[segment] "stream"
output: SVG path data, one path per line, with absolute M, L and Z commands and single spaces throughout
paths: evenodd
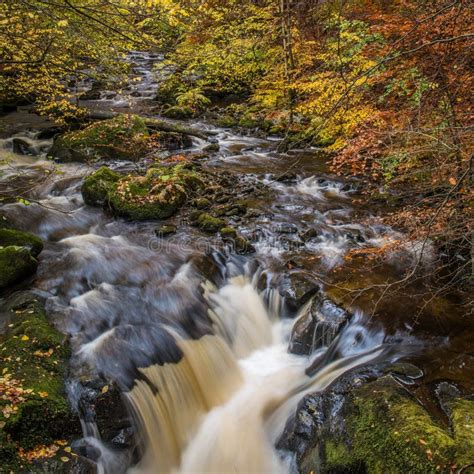
M 318 150 L 278 151 L 278 137 L 255 138 L 195 120 L 193 126 L 217 132 L 212 140 L 220 145 L 220 151 L 210 154 L 203 166 L 211 171 L 227 173 L 235 182 L 254 190 L 250 217 L 230 216 L 230 222 L 251 242 L 256 252 L 243 256 L 213 237 L 203 234 L 177 215 L 166 221 L 177 227 L 177 233 L 163 239 L 155 234 L 156 222 L 135 223 L 114 218 L 104 211 L 84 204 L 81 195 L 82 178 L 97 168 L 78 163 L 57 164 L 45 157 L 53 139 L 45 131 L 51 126 L 24 109 L 7 116 L 9 135 L 0 141 L 2 185 L 12 193 L 30 183 L 27 202 L 4 203 L 0 210 L 17 228 L 33 232 L 45 241 L 38 270 L 30 290 L 46 299 L 46 307 L 56 327 L 70 338 L 72 353 L 67 388 L 70 401 L 80 413 L 84 439 L 77 441 L 76 450 L 93 461 L 99 473 L 228 473 L 290 473 L 296 470 L 293 454 L 274 447 L 304 394 L 322 392 L 350 370 L 365 366 L 384 367 L 407 355 L 426 359 L 431 351 L 422 349 L 432 342 L 412 335 L 406 324 L 385 324 L 359 308 L 347 318 L 337 306 L 329 304 L 314 327 L 310 354 L 289 353 L 296 324 L 307 316 L 313 295 L 324 298 L 324 279 L 335 268 L 342 265 L 349 250 L 380 247 L 398 241 L 405 262 L 417 257 L 417 244 L 403 241 L 405 236 L 382 224 L 356 201 L 362 183 L 342 180 L 331 174 Z M 131 417 L 139 449 L 120 449 L 104 439 L 89 402 L 98 390 L 94 382 L 99 379 L 117 385 Z M 99 99 L 86 102 L 93 110 L 144 111 L 159 86 L 150 69 L 158 57 L 136 51 L 129 58 L 134 64 L 133 75 L 138 78 L 122 95 L 103 90 Z M 107 164 L 117 171 L 133 171 L 142 164 L 118 161 Z M 210 143 L 195 138 L 189 153 L 199 153 Z M 294 291 L 294 280 L 309 287 L 301 301 Z

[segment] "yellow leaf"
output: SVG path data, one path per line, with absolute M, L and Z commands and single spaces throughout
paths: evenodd
M 48 392 L 44 391 L 40 391 L 39 393 L 38 391 L 39 396 L 42 398 L 48 397 Z
M 21 338 L 22 341 L 28 341 L 30 339 L 27 335 L 23 335 Z
M 455 186 L 457 182 L 455 178 L 454 177 L 450 177 L 449 179 L 449 183 L 453 186 Z
M 65 447 L 64 450 L 65 452 L 70 453 L 71 451 L 71 447 L 67 446 L 69 447 Z
M 109 388 L 109 386 L 108 385 L 104 385 L 106 386 L 102 387 L 101 393 L 105 394 L 106 393 L 108 392 Z
M 60 458 L 62 462 L 69 462 L 70 459 L 68 457 L 64 456 Z

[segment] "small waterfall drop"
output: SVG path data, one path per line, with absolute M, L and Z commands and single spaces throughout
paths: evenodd
M 355 331 L 345 331 L 334 343 L 340 346 L 321 349 L 311 358 L 294 355 L 287 350 L 292 324 L 292 320 L 275 320 L 271 316 L 258 292 L 244 276 L 231 278 L 228 284 L 219 289 L 206 285 L 206 297 L 209 303 L 209 313 L 217 334 L 205 336 L 198 340 L 179 340 L 178 345 L 183 355 L 177 364 L 156 365 L 140 370 L 142 377 L 126 396 L 143 437 L 145 454 L 138 465 L 129 471 L 135 474 L 156 473 L 285 473 L 290 471 L 289 462 L 273 447 L 289 416 L 305 393 L 323 390 L 346 371 L 374 360 L 384 352 L 380 335 L 366 333 L 363 342 L 359 334 L 354 338 Z M 333 356 L 310 378 L 304 371 L 313 360 L 319 360 L 325 353 Z

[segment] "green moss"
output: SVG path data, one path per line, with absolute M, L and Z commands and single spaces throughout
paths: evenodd
M 199 198 L 193 201 L 193 206 L 194 206 L 198 209 L 206 209 L 210 207 L 211 206 L 211 202 L 209 199 L 205 198 L 201 197 L 203 198 Z
M 326 443 L 324 447 L 325 451 L 325 459 L 327 467 L 331 469 L 335 469 L 351 465 L 352 461 L 351 455 L 348 449 L 343 442 L 336 442 L 331 440 Z
M 89 176 L 85 179 L 81 189 L 82 195 L 85 203 L 91 205 L 102 205 L 107 199 L 108 192 L 113 188 L 113 185 L 120 179 L 120 175 L 106 167 L 101 167 L 101 168 Z
M 16 246 L 10 246 L 6 247 L 0 247 L 0 288 L 5 288 L 33 274 L 36 270 L 38 262 L 31 254 L 28 248 Z
M 173 119 L 184 120 L 192 118 L 195 114 L 194 115 L 194 111 L 191 107 L 185 106 L 171 106 L 165 110 L 162 114 L 165 117 Z
M 0 451 L 0 464 L 13 470 L 23 462 L 17 457 L 20 450 L 28 451 L 40 445 L 49 445 L 59 439 L 66 439 L 79 434 L 79 423 L 71 412 L 64 391 L 64 376 L 69 350 L 64 341 L 64 337 L 49 324 L 42 305 L 36 301 L 30 301 L 12 309 L 12 323 L 8 332 L 0 337 L 0 359 L 3 367 L 0 382 L 5 396 L 0 399 L 0 440 L 2 444 Z
M 456 444 L 456 462 L 458 470 L 462 470 L 468 466 L 472 469 L 474 465 L 474 400 L 455 399 L 451 404 L 451 418 L 453 431 Z
M 202 231 L 213 233 L 226 226 L 226 222 L 222 219 L 214 217 L 206 213 L 202 213 L 197 220 L 197 225 Z
M 217 125 L 225 128 L 229 128 L 234 127 L 238 125 L 238 120 L 233 117 L 230 115 L 225 115 L 223 116 L 218 118 L 216 124 L 217 122 Z
M 233 238 L 237 237 L 237 231 L 232 227 L 224 227 L 220 229 L 220 233 L 223 238 Z
M 155 166 L 149 169 L 144 176 L 130 174 L 122 177 L 107 168 L 102 168 L 88 177 L 83 184 L 82 191 L 85 202 L 94 205 L 105 204 L 111 207 L 113 214 L 135 220 L 143 220 L 164 219 L 170 217 L 186 202 L 188 195 L 203 189 L 205 185 L 205 177 L 184 164 L 180 164 L 168 167 L 162 166 Z
M 119 115 L 114 118 L 93 123 L 83 129 L 66 133 L 56 139 L 49 153 L 53 157 L 63 161 L 87 161 L 95 159 L 104 159 L 136 160 L 142 157 L 149 147 L 150 134 L 144 122 L 140 117 L 133 115 Z
M 408 395 L 391 377 L 384 377 L 357 390 L 354 395 L 354 410 L 346 420 L 352 443 L 352 458 L 364 463 L 369 473 L 396 473 L 403 472 L 420 473 L 439 472 L 439 465 L 443 469 L 448 469 L 454 459 L 455 449 L 454 441 L 445 430 L 436 424 L 422 406 Z
M 34 235 L 30 233 L 17 230 L 4 228 L 0 228 L 0 246 L 3 247 L 14 246 L 25 247 L 29 250 L 33 257 L 37 257 L 43 248 L 43 244 L 41 239 Z

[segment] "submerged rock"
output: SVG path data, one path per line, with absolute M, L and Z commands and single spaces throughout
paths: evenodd
M 11 308 L 11 324 L 8 332 L 0 337 L 0 358 L 3 370 L 0 376 L 0 390 L 3 395 L 0 399 L 0 460 L 1 470 L 7 472 L 58 472 L 54 469 L 47 470 L 62 456 L 71 459 L 69 454 L 62 449 L 72 437 L 80 435 L 80 423 L 71 411 L 64 390 L 64 378 L 69 350 L 64 340 L 64 336 L 50 326 L 42 305 L 37 300 L 30 300 L 22 304 Z M 37 463 L 34 469 L 27 457 L 30 451 L 48 447 L 53 450 L 52 457 L 40 460 L 41 468 Z

